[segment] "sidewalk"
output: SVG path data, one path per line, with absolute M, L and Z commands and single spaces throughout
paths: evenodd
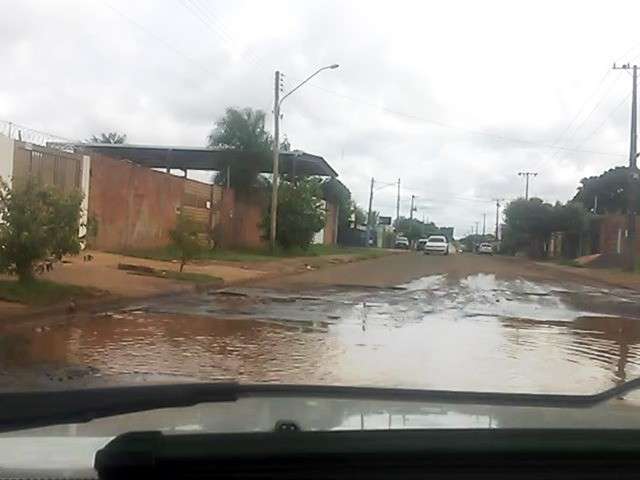
M 640 274 L 630 273 L 612 269 L 581 268 L 547 262 L 535 262 L 536 265 L 568 273 L 572 275 L 618 287 L 631 289 L 640 292 Z

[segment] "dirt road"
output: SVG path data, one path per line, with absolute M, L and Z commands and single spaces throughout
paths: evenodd
M 230 378 L 251 382 L 318 383 L 512 391 L 579 393 L 595 392 L 640 374 L 640 294 L 524 260 L 463 254 L 443 257 L 407 253 L 251 283 L 226 289 L 162 297 L 106 312 L 84 313 L 52 320 L 48 325 L 13 324 L 0 327 L 0 389 L 18 385 L 35 388 L 118 383 L 148 375 L 173 379 L 190 378 L 204 380 Z
M 313 286 L 328 286 L 333 285 L 379 287 L 393 287 L 425 276 L 446 274 L 449 281 L 457 281 L 467 276 L 482 273 L 493 274 L 499 279 L 524 278 L 535 281 L 566 281 L 577 282 L 589 285 L 602 284 L 596 280 L 576 276 L 575 273 L 549 268 L 532 261 L 521 258 L 468 254 L 436 255 L 425 255 L 414 252 L 405 253 L 366 261 L 336 266 L 332 268 L 307 272 L 301 274 L 253 282 L 254 286 L 285 289 L 304 289 Z

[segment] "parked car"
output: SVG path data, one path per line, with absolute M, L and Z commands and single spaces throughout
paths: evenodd
M 419 251 L 423 251 L 427 242 L 428 239 L 426 238 L 420 238 L 422 239 L 418 239 L 416 245 L 416 250 Z
M 410 244 L 408 238 L 403 236 L 397 236 L 395 240 L 394 247 L 400 249 L 409 249 Z
M 484 242 L 479 245 L 477 251 L 478 254 L 493 254 L 493 246 L 489 243 Z
M 446 237 L 441 235 L 431 235 L 427 240 L 425 244 L 424 251 L 425 254 L 438 253 L 445 255 L 449 255 L 449 245 Z

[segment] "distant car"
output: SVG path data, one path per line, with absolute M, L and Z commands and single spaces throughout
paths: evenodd
M 409 242 L 407 237 L 401 236 L 397 236 L 395 240 L 394 247 L 398 249 L 409 249 Z
M 478 246 L 477 253 L 480 254 L 493 254 L 493 246 L 489 243 L 482 243 Z
M 420 240 L 419 238 L 416 244 L 416 250 L 419 251 L 423 251 L 428 240 L 427 238 L 421 238 Z
M 449 255 L 449 245 L 447 240 L 445 236 L 437 235 L 431 235 L 427 240 L 425 244 L 424 251 L 425 254 L 438 253 L 445 255 Z

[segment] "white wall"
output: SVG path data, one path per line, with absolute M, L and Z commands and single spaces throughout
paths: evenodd
M 13 174 L 14 154 L 14 141 L 8 137 L 0 134 L 0 176 L 11 185 L 11 178 Z
M 83 155 L 82 162 L 82 170 L 81 187 L 83 195 L 81 219 L 79 230 L 79 235 L 82 239 L 86 235 L 87 231 L 86 225 L 88 218 L 89 189 L 90 187 L 90 179 L 91 157 L 87 155 Z

